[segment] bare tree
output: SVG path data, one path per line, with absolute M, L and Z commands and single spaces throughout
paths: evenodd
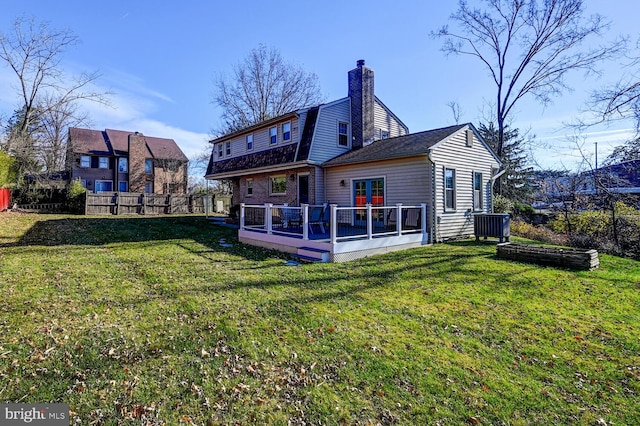
M 459 124 L 461 116 L 462 116 L 462 110 L 458 102 L 456 101 L 451 101 L 447 103 L 447 105 L 450 109 L 454 119 L 455 123 L 455 124 Z
M 592 111 L 597 113 L 600 117 L 601 121 L 610 121 L 620 119 L 634 119 L 636 122 L 636 130 L 640 131 L 640 72 L 637 71 L 640 64 L 640 38 L 636 43 L 635 52 L 630 52 L 627 58 L 629 62 L 621 66 L 624 73 L 620 80 L 612 85 L 596 91 L 592 95 L 590 106 Z
M 583 17 L 583 0 L 484 0 L 487 9 L 471 8 L 466 1 L 461 0 L 457 11 L 449 18 L 459 25 L 460 32 L 452 32 L 446 26 L 431 35 L 444 39 L 443 51 L 447 54 L 469 55 L 478 59 L 488 71 L 496 87 L 496 121 L 498 128 L 497 154 L 501 157 L 504 146 L 505 125 L 519 100 L 530 94 L 543 104 L 549 103 L 553 97 L 568 89 L 565 80 L 567 72 L 578 70 L 589 72 L 596 71 L 595 66 L 601 61 L 609 59 L 619 54 L 624 46 L 624 39 L 605 46 L 583 48 L 583 44 L 599 35 L 608 27 L 608 23 L 599 15 Z
M 306 72 L 299 66 L 286 62 L 277 50 L 262 45 L 252 50 L 242 63 L 237 64 L 233 69 L 233 74 L 230 78 L 223 75 L 215 79 L 215 91 L 211 101 L 222 108 L 223 128 L 216 131 L 217 134 L 229 133 L 301 108 L 322 102 L 317 74 Z
M 38 161 L 35 153 L 49 143 L 55 152 L 61 141 L 58 134 L 54 139 L 47 138 L 51 131 L 55 133 L 67 123 L 85 120 L 84 116 L 79 113 L 75 103 L 83 99 L 108 104 L 107 93 L 98 93 L 91 90 L 91 86 L 99 76 L 97 72 L 70 76 L 64 73 L 61 63 L 63 51 L 78 43 L 78 39 L 70 30 L 58 30 L 50 28 L 46 22 L 38 23 L 32 18 L 17 18 L 10 32 L 0 35 L 0 57 L 16 75 L 18 84 L 16 88 L 20 98 L 18 109 L 20 113 L 6 144 L 10 149 L 10 153 L 19 157 L 23 155 L 24 164 L 37 164 L 41 169 L 44 165 Z M 41 170 L 23 170 L 23 172 L 37 172 Z

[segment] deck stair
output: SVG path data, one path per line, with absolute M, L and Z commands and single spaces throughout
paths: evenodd
M 298 259 L 303 262 L 317 262 L 324 263 L 329 262 L 330 258 L 329 255 L 330 255 L 329 251 L 321 249 L 310 247 L 299 247 L 296 254 L 293 255 L 294 258 Z

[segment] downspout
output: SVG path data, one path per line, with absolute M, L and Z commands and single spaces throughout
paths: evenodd
M 435 234 L 437 231 L 436 206 L 435 202 L 436 198 L 435 191 L 436 193 L 436 177 L 436 164 L 432 157 L 433 152 L 430 148 L 427 152 L 428 159 L 432 165 L 431 176 L 432 174 L 431 185 L 431 192 L 432 196 L 430 201 L 432 206 L 431 211 L 432 211 L 431 220 L 431 233 L 430 237 L 431 241 L 431 245 L 435 243 Z
M 493 176 L 490 180 L 491 184 L 490 185 L 491 207 L 491 213 L 494 213 L 494 185 L 497 179 L 507 171 L 504 168 L 503 170 L 499 170 L 497 174 Z

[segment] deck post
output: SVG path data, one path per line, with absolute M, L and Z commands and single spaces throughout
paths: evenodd
M 309 222 L 308 213 L 308 209 L 309 205 L 307 204 L 301 204 L 302 210 L 302 226 L 303 240 L 307 240 L 309 239 L 308 234 L 309 231 L 308 226 L 308 220 Z
M 421 230 L 424 235 L 426 233 L 427 225 L 427 204 L 425 203 L 421 203 Z
M 244 231 L 245 221 L 245 203 L 241 203 L 240 206 L 240 216 L 239 221 L 240 219 L 239 226 L 242 231 L 243 229 Z
M 335 245 L 337 242 L 337 209 L 338 205 L 336 204 L 331 204 L 329 205 L 330 211 L 330 221 L 329 225 L 330 231 L 330 238 L 331 244 Z
M 396 220 L 396 231 L 398 235 L 398 236 L 402 235 L 402 203 L 397 203 L 396 205 L 397 209 Z
M 265 225 L 267 233 L 268 234 L 272 234 L 272 208 L 273 204 L 271 203 L 265 203 L 264 207 L 265 209 Z
M 366 204 L 367 218 L 367 239 L 371 240 L 372 238 L 373 240 L 373 227 L 372 210 L 372 206 L 371 202 Z

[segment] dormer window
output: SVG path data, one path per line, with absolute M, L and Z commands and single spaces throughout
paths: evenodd
M 85 168 L 90 168 L 91 166 L 91 157 L 87 155 L 82 155 L 80 159 L 80 167 Z
M 248 151 L 253 150 L 253 134 L 250 134 L 246 136 L 246 148 Z
M 224 154 L 223 148 L 223 144 L 222 143 L 218 143 L 220 144 L 217 144 L 218 158 L 222 158 Z
M 291 138 L 291 124 L 289 121 L 288 123 L 284 123 L 282 126 L 282 135 L 283 141 L 289 141 Z
M 271 143 L 272 145 L 277 143 L 277 127 L 271 127 L 269 130 L 270 145 Z
M 227 141 L 225 145 L 226 156 L 230 156 L 231 154 L 231 141 Z

